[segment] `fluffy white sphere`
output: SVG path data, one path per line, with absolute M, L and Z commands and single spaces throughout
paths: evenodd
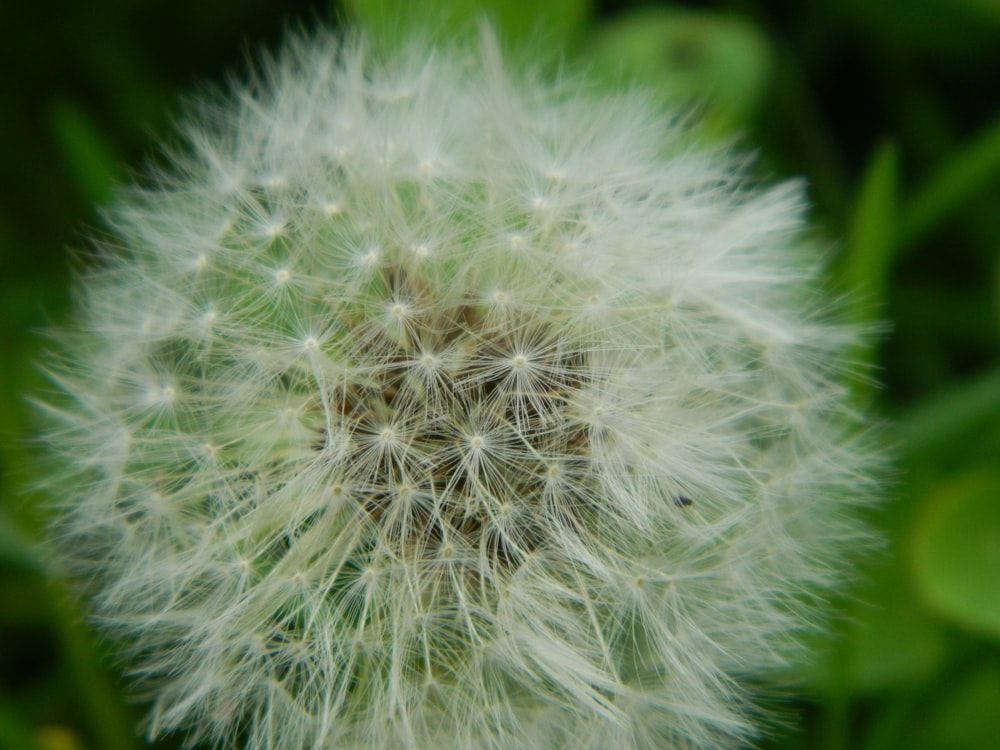
M 487 34 L 475 52 L 413 44 L 390 55 L 322 34 L 290 42 L 257 79 L 193 113 L 184 129 L 188 146 L 152 185 L 124 194 L 109 212 L 114 251 L 82 282 L 81 311 L 50 369 L 62 395 L 49 399 L 54 422 L 45 436 L 64 468 L 49 484 L 61 502 L 61 542 L 87 587 L 99 620 L 122 641 L 151 706 L 149 734 L 185 729 L 193 740 L 251 750 L 324 748 L 708 748 L 737 745 L 754 735 L 752 682 L 777 664 L 813 616 L 812 599 L 840 579 L 841 558 L 864 539 L 847 508 L 873 497 L 872 456 L 838 375 L 856 331 L 831 323 L 814 281 L 819 259 L 801 238 L 803 200 L 798 185 L 756 186 L 735 157 L 692 148 L 690 134 L 637 95 L 601 96 L 566 78 L 552 85 L 507 73 Z

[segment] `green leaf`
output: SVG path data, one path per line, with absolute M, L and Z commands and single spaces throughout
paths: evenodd
M 982 750 L 996 746 L 1000 731 L 1000 670 L 995 663 L 987 663 L 968 675 L 960 675 L 961 680 L 951 680 L 949 685 L 942 685 L 934 705 L 915 726 L 915 735 L 906 746 L 918 750 Z
M 948 657 L 948 643 L 942 628 L 915 605 L 914 596 L 905 579 L 905 573 L 894 559 L 888 559 L 864 575 L 874 577 L 857 592 L 852 592 L 853 605 L 846 605 L 845 620 L 834 635 L 821 635 L 809 639 L 811 656 L 806 662 L 794 665 L 787 673 L 788 681 L 804 683 L 815 694 L 833 698 L 855 695 L 891 694 L 905 688 L 928 683 L 939 673 Z
M 81 702 L 82 710 L 97 745 L 103 750 L 134 750 L 137 746 L 131 715 L 121 701 L 95 649 L 93 641 L 82 625 L 80 616 L 71 603 L 67 594 L 52 586 L 50 590 L 50 620 L 55 627 L 64 653 L 65 664 L 76 694 Z
M 941 628 L 915 607 L 912 594 L 901 580 L 886 578 L 872 593 L 864 592 L 859 596 L 865 604 L 859 606 L 853 614 L 855 621 L 846 655 L 848 681 L 852 692 L 866 694 L 895 691 L 903 687 L 923 684 L 939 671 L 947 658 L 947 643 Z
M 899 184 L 899 157 L 894 142 L 883 142 L 869 162 L 852 210 L 847 247 L 840 264 L 840 273 L 853 302 L 852 319 L 860 325 L 875 325 L 886 307 L 890 273 L 897 245 L 897 200 Z M 875 361 L 877 339 L 872 337 L 850 353 L 850 360 L 866 367 Z M 872 380 L 858 376 L 854 381 L 855 393 L 865 394 L 872 389 Z
M 1000 537 L 1000 470 L 991 468 L 973 470 L 935 489 L 925 499 L 916 520 L 912 535 L 912 570 L 918 591 L 933 610 L 959 624 L 1000 638 Z
M 62 100 L 55 103 L 50 116 L 53 133 L 62 150 L 64 159 L 76 182 L 82 196 L 89 202 L 95 205 L 105 204 L 109 201 L 118 170 L 118 161 L 111 146 L 103 137 L 92 121 L 84 111 L 69 101 Z
M 765 36 L 748 20 L 732 15 L 657 7 L 637 10 L 612 23 L 602 26 L 594 37 L 592 60 L 594 69 L 600 73 L 637 82 L 660 92 L 670 101 L 706 106 L 705 117 L 710 129 L 724 132 L 743 127 L 754 117 L 760 106 L 770 80 L 774 57 Z
M 954 385 L 949 389 L 931 396 L 898 421 L 898 429 L 902 453 L 911 458 L 933 454 L 957 443 L 960 439 L 973 433 L 990 422 L 1000 418 L 1000 368 L 996 368 L 968 381 Z
M 37 573 L 42 572 L 44 566 L 35 547 L 29 538 L 4 509 L 0 507 L 0 564 L 17 567 Z
M 904 2 L 873 2 L 869 0 L 838 0 L 834 2 L 808 3 L 826 8 L 836 16 L 828 21 L 832 31 L 848 28 L 862 34 L 862 38 L 878 40 L 884 55 L 894 55 L 896 60 L 910 59 L 917 54 L 925 59 L 954 61 L 970 59 L 995 46 L 995 23 L 1000 19 L 996 0 L 908 0 Z
M 504 41 L 513 42 L 538 35 L 541 41 L 556 46 L 556 53 L 571 47 L 584 27 L 591 13 L 591 0 L 455 0 L 438 0 L 428 3 L 414 3 L 409 0 L 347 0 L 346 7 L 351 17 L 362 24 L 373 37 L 389 42 L 405 35 L 408 30 L 426 31 L 450 37 L 461 36 L 476 32 L 476 21 L 483 18 L 489 19 L 496 27 Z
M 1000 252 L 997 252 L 994 267 L 994 300 L 996 317 L 997 329 L 1000 333 Z
M 1000 3 L 995 0 L 951 0 L 957 5 L 976 15 L 976 20 L 989 24 L 1000 26 Z
M 14 708 L 0 702 L 0 748 L 8 748 L 20 750 L 47 750 L 32 734 L 30 727 L 25 726 Z
M 885 142 L 879 146 L 869 163 L 853 208 L 847 252 L 843 259 L 842 274 L 849 288 L 862 294 L 862 317 L 870 318 L 875 305 L 881 305 L 885 302 L 888 279 L 896 245 L 897 199 L 899 176 L 899 161 L 897 149 L 892 142 Z
M 908 209 L 903 215 L 901 229 L 901 245 L 910 246 L 927 233 L 935 229 L 955 212 L 985 192 L 1000 175 L 1000 116 L 979 135 L 958 152 L 944 159 L 943 165 L 918 189 L 907 203 Z

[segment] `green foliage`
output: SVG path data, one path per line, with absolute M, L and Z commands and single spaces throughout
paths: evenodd
M 644 8 L 595 26 L 587 60 L 594 70 L 620 85 L 623 79 L 636 82 L 662 94 L 664 99 L 676 106 L 700 108 L 711 133 L 729 136 L 752 121 L 766 94 L 772 72 L 773 52 L 765 35 L 753 24 L 740 15 L 688 10 L 667 5 Z
M 899 152 L 893 143 L 887 142 L 880 145 L 870 160 L 862 177 L 859 193 L 855 200 L 846 244 L 841 261 L 841 274 L 848 288 L 859 294 L 858 313 L 861 317 L 875 319 L 885 304 L 891 270 L 897 245 L 896 240 L 898 230 Z
M 53 106 L 51 116 L 52 127 L 55 138 L 62 151 L 64 161 L 70 169 L 83 198 L 93 205 L 103 205 L 110 199 L 113 179 L 119 167 L 118 159 L 88 116 L 77 107 L 67 101 L 56 101 Z
M 1000 575 L 1000 496 L 996 493 L 1000 483 L 1000 472 L 995 469 L 972 469 L 934 489 L 924 500 L 917 516 L 912 541 L 912 562 L 914 577 L 920 593 L 932 608 L 955 622 L 1000 638 L 1000 597 L 997 586 Z
M 866 565 L 858 588 L 842 603 L 842 623 L 819 657 L 794 669 L 800 721 L 765 744 L 768 748 L 989 750 L 1000 733 L 1000 341 L 1000 124 L 995 72 L 1000 64 L 1000 7 L 992 0 L 844 1 L 789 3 L 737 0 L 697 3 L 598 4 L 581 0 L 410 3 L 403 0 L 353 0 L 335 8 L 305 0 L 296 3 L 183 0 L 132 5 L 115 0 L 48 4 L 11 3 L 0 35 L 5 64 L 0 69 L 5 108 L 0 129 L 0 522 L 0 750 L 123 750 L 143 746 L 133 733 L 137 715 L 108 671 L 107 659 L 74 605 L 43 574 L 46 558 L 36 545 L 42 521 L 26 482 L 34 470 L 30 413 L 22 395 L 43 386 L 31 363 L 40 350 L 36 330 L 66 315 L 67 245 L 85 268 L 95 264 L 79 240 L 120 178 L 152 152 L 181 92 L 240 67 L 244 49 L 276 42 L 284 25 L 330 16 L 355 19 L 389 38 L 431 8 L 440 33 L 468 32 L 481 12 L 496 19 L 509 44 L 543 41 L 571 64 L 589 69 L 600 86 L 642 84 L 666 99 L 692 101 L 722 137 L 758 147 L 763 178 L 803 174 L 809 182 L 818 241 L 827 244 L 853 317 L 887 325 L 888 333 L 857 354 L 860 370 L 886 384 L 862 393 L 887 419 L 885 434 L 896 446 L 900 470 L 886 479 L 889 502 L 871 518 L 887 537 L 886 550 Z
M 590 15 L 591 0 L 549 0 L 545 2 L 534 0 L 430 0 L 426 2 L 413 2 L 409 0 L 345 0 L 345 6 L 351 19 L 362 24 L 370 33 L 384 40 L 391 40 L 411 26 L 433 30 L 436 34 L 449 35 L 475 33 L 477 22 L 488 19 L 510 44 L 527 37 L 536 42 L 539 37 L 543 42 L 556 48 L 568 49 L 577 39 Z
M 1000 667 L 995 660 L 976 669 L 971 669 L 953 684 L 941 685 L 940 704 L 917 722 L 918 731 L 914 733 L 914 750 L 982 750 L 993 747 L 1000 732 L 1000 711 L 996 711 L 1000 703 Z
M 942 163 L 915 192 L 909 204 L 900 233 L 900 244 L 909 245 L 937 229 L 937 225 L 947 220 L 955 213 L 982 202 L 991 194 L 990 187 L 995 186 L 1000 178 L 1000 116 L 980 133 L 945 158 Z

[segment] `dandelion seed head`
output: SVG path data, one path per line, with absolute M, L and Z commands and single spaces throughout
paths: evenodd
M 256 79 L 194 115 L 184 130 L 192 148 L 157 185 L 123 196 L 110 212 L 121 252 L 111 268 L 83 279 L 81 320 L 49 367 L 55 387 L 47 440 L 64 469 L 47 482 L 60 507 L 59 535 L 101 621 L 120 642 L 151 705 L 148 734 L 184 731 L 192 741 L 251 750 L 350 748 L 711 748 L 748 742 L 757 732 L 754 693 L 743 679 L 780 666 L 788 643 L 816 621 L 815 596 L 842 579 L 843 559 L 868 539 L 849 510 L 875 496 L 877 454 L 841 380 L 845 354 L 858 332 L 831 321 L 816 282 L 816 254 L 803 239 L 800 186 L 753 187 L 736 157 L 690 148 L 690 135 L 637 94 L 598 95 L 570 78 L 547 84 L 507 70 L 488 32 L 476 53 L 415 41 L 385 56 L 361 40 L 322 34 L 291 40 Z

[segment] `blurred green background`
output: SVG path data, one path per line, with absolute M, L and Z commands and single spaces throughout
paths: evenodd
M 817 643 L 817 659 L 791 669 L 784 693 L 789 722 L 762 743 L 766 748 L 988 750 L 1000 742 L 1000 0 L 826 0 L 771 2 L 638 3 L 608 0 L 485 1 L 509 40 L 529 37 L 560 49 L 567 60 L 586 66 L 601 86 L 645 83 L 671 102 L 698 105 L 709 139 L 736 141 L 758 154 L 758 173 L 767 180 L 802 174 L 808 179 L 816 236 L 831 250 L 836 290 L 847 291 L 855 318 L 891 324 L 877 345 L 856 355 L 871 364 L 882 388 L 859 382 L 859 394 L 884 416 L 899 460 L 886 505 L 870 514 L 888 538 L 886 553 L 866 562 L 861 583 L 839 601 L 836 634 Z M 31 410 L 24 397 L 43 385 L 32 363 L 44 345 L 39 331 L 69 315 L 71 268 L 86 263 L 86 237 L 100 227 L 99 206 L 149 157 L 179 111 L 179 96 L 242 69 L 247 51 L 276 45 L 289 25 L 356 18 L 378 30 L 397 28 L 391 0 L 354 0 L 343 6 L 301 1 L 235 0 L 52 0 L 46 3 L 9 2 L 0 13 L 0 599 L 0 750 L 123 750 L 145 746 L 134 731 L 143 707 L 126 703 L 123 683 L 75 605 L 49 577 L 37 546 L 44 520 L 28 487 L 33 463 Z M 450 0 L 457 28 L 473 4 Z M 156 746 L 178 747 L 178 738 Z

